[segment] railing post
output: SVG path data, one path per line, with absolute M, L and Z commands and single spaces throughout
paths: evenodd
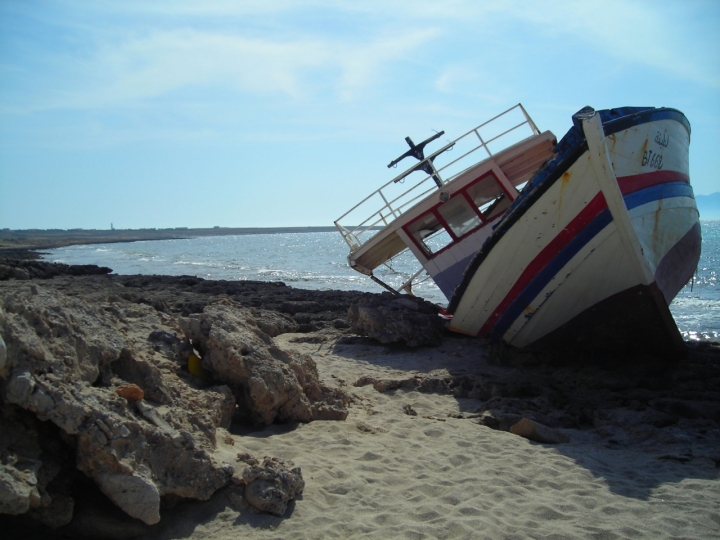
M 389 210 L 392 215 L 396 218 L 399 217 L 391 206 L 382 192 L 382 190 L 379 190 L 378 192 L 385 203 L 385 205 Z
M 535 135 L 539 134 L 540 132 L 539 130 L 535 124 L 522 105 L 523 104 L 518 104 L 526 120 L 531 127 L 532 130 Z
M 359 247 L 359 240 L 349 231 L 344 227 L 337 222 L 339 221 L 335 221 L 334 223 L 344 240 L 348 245 L 352 251 L 357 247 Z M 347 238 L 353 236 L 357 242 L 355 245 Z
M 481 142 L 481 146 L 485 149 L 488 154 L 489 157 L 492 157 L 492 154 L 481 136 L 477 130 L 478 129 L 473 130 L 480 141 Z

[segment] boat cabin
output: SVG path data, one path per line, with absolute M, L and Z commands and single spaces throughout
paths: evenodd
M 540 133 L 522 107 L 518 105 L 440 149 L 372 194 L 335 223 L 351 249 L 347 260 L 352 268 L 371 277 L 385 287 L 390 288 L 373 275 L 373 269 L 387 263 L 408 248 L 423 267 L 400 288 L 411 293 L 413 281 L 425 270 L 449 299 L 459 282 L 468 263 L 492 231 L 492 226 L 506 211 L 518 195 L 518 191 L 551 155 L 557 139 L 550 131 Z M 491 140 L 483 139 L 479 129 L 519 108 L 525 120 Z M 359 207 L 379 195 L 382 207 L 359 225 L 349 229 L 341 225 Z M 398 195 L 387 194 L 400 182 L 421 166 L 431 167 L 432 173 Z M 520 141 L 492 153 L 487 146 L 523 126 L 529 128 L 530 134 Z M 440 154 L 455 147 L 467 150 L 460 157 L 443 166 L 433 163 Z M 468 138 L 477 141 L 477 146 L 468 148 Z M 477 150 L 484 152 L 478 163 Z

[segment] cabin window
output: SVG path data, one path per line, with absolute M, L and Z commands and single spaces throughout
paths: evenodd
M 490 172 L 478 180 L 454 194 L 449 200 L 438 205 L 404 227 L 405 232 L 412 237 L 418 247 L 425 251 L 430 258 L 454 242 L 458 241 L 502 214 L 512 203 L 513 197 L 505 192 L 494 174 Z
M 479 209 L 484 218 L 489 221 L 496 217 L 509 207 L 512 201 L 505 194 L 502 190 L 500 185 L 492 174 L 487 176 L 467 189 L 467 193 Z
M 478 208 L 482 209 L 486 204 L 492 201 L 502 194 L 498 184 L 493 175 L 487 175 L 484 178 L 468 187 L 467 192 L 470 197 Z
M 452 238 L 443 227 L 441 223 L 432 212 L 423 216 L 408 226 L 406 230 L 416 241 L 416 243 L 423 247 L 428 254 L 432 254 L 442 249 L 452 242 Z
M 509 208 L 512 203 L 512 200 L 504 194 L 503 194 L 485 205 L 480 209 L 486 219 L 490 221 L 502 214 Z
M 438 208 L 439 213 L 451 229 L 455 236 L 459 238 L 474 229 L 481 225 L 481 220 L 464 197 L 462 195 L 454 197 Z

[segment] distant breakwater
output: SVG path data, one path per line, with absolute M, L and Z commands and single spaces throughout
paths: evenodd
M 0 230 L 0 255 L 21 256 L 25 250 L 53 249 L 73 245 L 120 243 L 143 241 L 187 239 L 185 238 L 240 235 L 336 232 L 335 226 L 312 226 L 310 227 L 299 227 L 231 228 L 227 227 L 195 228 L 180 227 L 172 228 L 114 229 L 107 230 L 89 229 L 34 229 L 16 230 L 4 229 Z

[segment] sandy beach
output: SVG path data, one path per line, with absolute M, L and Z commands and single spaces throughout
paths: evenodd
M 160 538 L 360 538 L 713 538 L 720 534 L 720 485 L 715 462 L 705 456 L 683 462 L 669 456 L 674 445 L 627 447 L 611 444 L 588 432 L 569 430 L 570 444 L 544 445 L 480 425 L 470 417 L 478 407 L 478 400 L 400 390 L 381 393 L 368 386 L 352 389 L 353 401 L 347 421 L 273 426 L 257 432 L 239 429 L 233 432 L 234 445 L 220 448 L 230 456 L 240 451 L 285 457 L 301 467 L 308 487 L 283 518 L 255 514 L 229 493 L 214 497 L 211 501 L 178 509 L 186 518 L 151 537 Z M 283 335 L 277 342 L 313 355 L 321 372 L 331 380 L 351 382 L 363 376 L 398 378 L 430 373 L 443 377 L 448 369 L 483 370 L 484 346 L 464 340 L 447 339 L 441 347 L 410 352 L 389 350 L 380 346 L 309 345 L 292 343 L 293 335 Z M 697 447 L 695 452 L 713 452 L 713 442 Z M 416 417 L 403 412 L 408 404 L 418 413 Z
M 688 359 L 672 367 L 648 368 L 648 358 L 634 366 L 609 363 L 589 366 L 520 361 L 499 362 L 484 341 L 446 334 L 439 345 L 413 348 L 385 345 L 354 333 L 347 319 L 347 304 L 361 294 L 307 291 L 253 282 L 208 282 L 195 278 L 97 275 L 75 276 L 60 275 L 50 279 L 8 279 L 0 283 L 6 327 L 3 335 L 11 351 L 8 317 L 21 298 L 44 295 L 56 302 L 84 302 L 117 314 L 123 338 L 135 344 L 135 358 L 164 368 L 168 363 L 144 344 L 151 329 L 181 334 L 177 321 L 218 302 L 253 306 L 305 322 L 272 338 L 275 348 L 314 360 L 321 383 L 349 396 L 346 419 L 280 423 L 261 426 L 238 422 L 216 429 L 212 460 L 243 470 L 242 455 L 271 456 L 288 460 L 301 469 L 305 487 L 280 517 L 257 511 L 244 497 L 244 486 L 228 481 L 205 501 L 164 497 L 158 523 L 149 525 L 127 516 L 86 479 L 75 480 L 73 521 L 53 531 L 21 516 L 2 515 L 1 522 L 15 537 L 100 538 L 469 538 L 674 538 L 717 538 L 720 534 L 720 402 L 717 391 L 720 349 L 712 344 L 692 349 Z M 508 428 L 523 418 L 532 418 L 566 443 L 540 444 L 509 432 Z M 196 392 L 204 390 L 184 367 L 173 372 Z

